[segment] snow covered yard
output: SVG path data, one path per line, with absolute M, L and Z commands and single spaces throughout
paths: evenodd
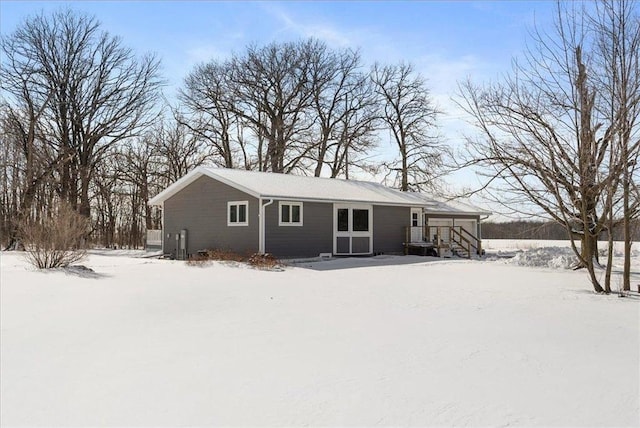
M 640 300 L 593 295 L 584 272 L 514 266 L 500 261 L 439 260 L 419 257 L 350 259 L 287 267 L 282 273 L 216 263 L 206 267 L 190 267 L 180 262 L 93 253 L 85 264 L 97 273 L 34 272 L 16 253 L 1 253 L 1 345 L 0 416 L 2 425 L 149 426 L 265 425 L 278 426 L 326 425 L 507 426 L 637 426 L 640 421 Z

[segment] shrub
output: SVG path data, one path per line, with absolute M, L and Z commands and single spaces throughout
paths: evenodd
M 254 253 L 248 260 L 248 264 L 254 267 L 261 269 L 269 270 L 273 269 L 280 268 L 281 265 L 278 259 L 276 259 L 273 255 L 268 253 L 264 254 L 258 253 Z
M 213 261 L 222 261 L 245 262 L 248 258 L 241 255 L 227 250 L 211 249 L 202 250 L 188 259 L 186 263 L 190 266 L 204 266 L 209 265 Z
M 38 222 L 29 220 L 19 226 L 19 234 L 25 247 L 27 261 L 38 269 L 48 269 L 68 266 L 85 258 L 86 256 L 85 237 L 89 230 L 89 222 L 87 218 L 77 213 L 67 204 L 62 204 L 55 215 L 44 219 Z
M 209 258 L 205 255 L 199 254 L 193 256 L 186 260 L 186 264 L 190 266 L 194 266 L 201 267 L 211 264 L 212 259 Z
M 247 260 L 247 257 L 231 251 L 225 250 L 214 249 L 212 250 L 206 250 L 205 253 L 209 260 L 228 261 L 243 262 Z
M 189 266 L 207 266 L 213 261 L 229 261 L 233 262 L 246 263 L 253 267 L 266 270 L 279 268 L 281 264 L 273 255 L 256 253 L 248 257 L 240 254 L 225 250 L 211 249 L 199 251 L 199 253 L 191 257 L 186 261 Z

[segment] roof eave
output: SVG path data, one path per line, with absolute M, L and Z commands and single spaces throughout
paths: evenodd
M 429 209 L 425 210 L 429 213 L 441 215 L 465 215 L 484 216 L 492 214 L 491 212 L 479 211 L 448 211 L 428 210 Z

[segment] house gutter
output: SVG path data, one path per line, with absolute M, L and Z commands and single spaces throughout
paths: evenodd
M 263 204 L 263 199 L 259 197 L 259 203 L 260 207 L 259 212 L 259 248 L 258 252 L 261 254 L 265 254 L 265 236 L 266 232 L 265 217 L 265 208 L 273 203 L 275 199 L 270 199 L 267 203 Z
M 162 240 L 161 242 L 162 254 L 164 257 L 165 251 L 165 232 L 166 234 L 165 227 L 165 217 L 164 200 L 161 204 L 161 224 L 160 228 L 161 230 L 161 235 Z

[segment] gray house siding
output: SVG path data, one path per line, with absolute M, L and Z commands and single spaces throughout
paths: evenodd
M 265 208 L 265 251 L 281 258 L 294 257 L 315 257 L 322 253 L 331 253 L 333 249 L 333 204 L 329 203 L 303 202 L 302 226 L 279 226 L 279 201 L 275 200 L 272 204 Z
M 218 249 L 234 251 L 241 254 L 257 252 L 259 244 L 258 239 L 258 218 L 259 206 L 258 199 L 227 185 L 204 176 L 198 179 L 164 202 L 164 223 L 163 227 L 164 253 L 176 254 L 176 245 L 175 236 L 183 229 L 187 229 L 187 253 L 191 255 L 202 249 Z M 227 205 L 228 201 L 248 201 L 248 226 L 227 226 Z
M 373 209 L 373 253 L 402 254 L 404 250 L 403 244 L 405 240 L 405 228 L 410 225 L 410 207 L 379 206 L 377 204 Z

